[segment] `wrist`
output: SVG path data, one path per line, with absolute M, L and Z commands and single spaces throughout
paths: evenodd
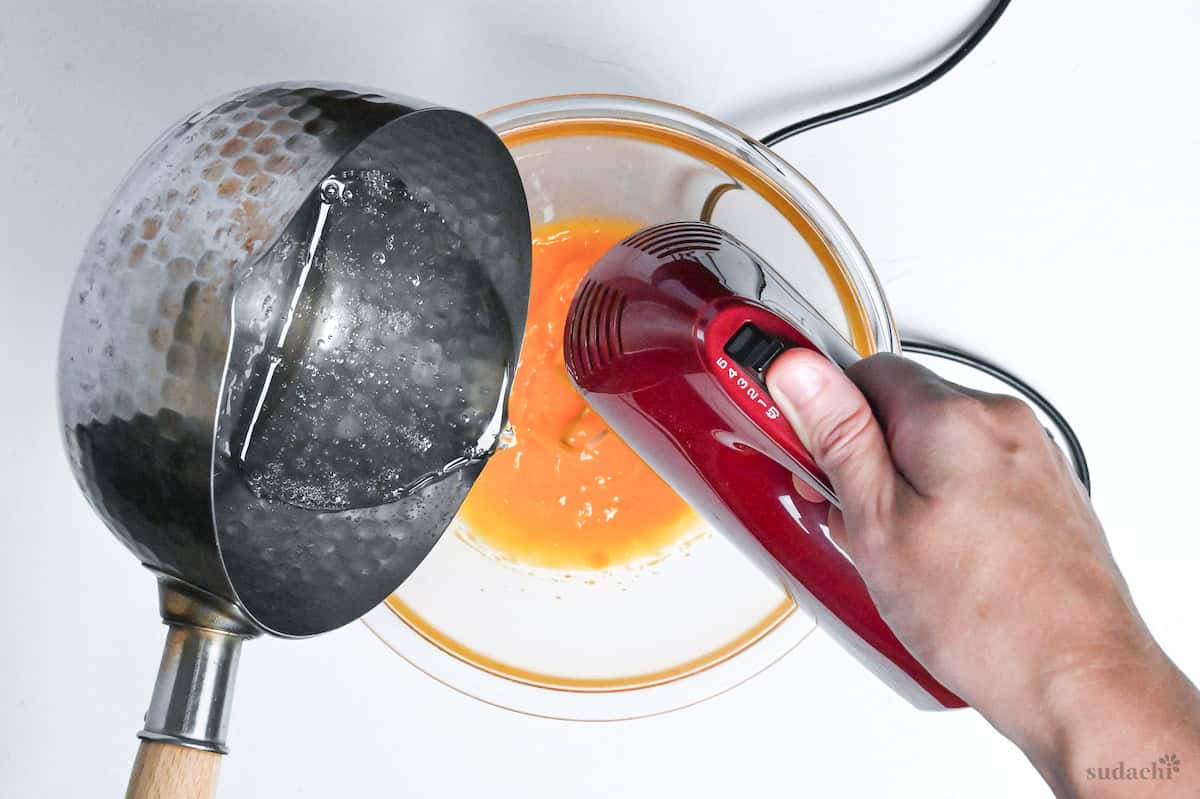
M 1151 687 L 1161 685 L 1169 664 L 1151 641 L 1141 642 L 1106 643 L 1098 646 L 1078 648 L 1060 658 L 1061 662 L 1047 669 L 1032 694 L 1036 698 L 1032 706 L 1037 709 L 1034 718 L 1025 719 L 1012 735 L 1030 755 L 1057 761 L 1069 760 L 1080 751 L 1101 722 L 1126 717 L 1137 703 L 1146 699 Z
M 1193 761 L 1200 747 L 1200 730 L 1196 726 L 1198 703 L 1195 690 L 1147 634 L 1142 641 L 1079 653 L 1070 666 L 1047 676 L 1035 714 L 1010 735 L 1058 794 L 1079 795 L 1073 788 L 1089 782 L 1101 770 L 1108 771 L 1116 764 L 1138 769 L 1152 765 L 1161 755 L 1174 754 Z

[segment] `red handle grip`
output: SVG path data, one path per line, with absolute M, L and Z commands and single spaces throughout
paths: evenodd
M 830 483 L 773 402 L 762 381 L 762 374 L 738 362 L 729 351 L 729 342 L 747 325 L 788 347 L 802 347 L 820 352 L 809 340 L 786 321 L 757 304 L 733 299 L 711 305 L 701 325 L 700 356 L 728 401 L 723 414 L 728 433 L 712 438 L 724 451 L 711 462 L 713 475 L 747 475 L 747 484 L 740 490 L 729 486 L 718 496 L 736 515 L 741 526 L 796 580 L 824 628 L 876 673 L 919 704 L 930 704 L 924 695 L 906 689 L 914 684 L 943 707 L 962 707 L 965 703 L 934 679 L 906 649 L 881 618 L 863 580 L 846 554 L 828 537 L 828 503 L 807 501 L 796 492 L 791 476 L 798 475 L 836 505 L 838 501 Z M 706 458 L 692 459 L 703 464 Z
M 808 603 L 822 627 L 879 676 L 919 706 L 965 707 L 965 703 L 942 685 L 908 652 L 879 614 L 863 580 L 848 558 L 828 536 L 829 504 L 808 502 L 795 491 L 791 472 L 769 456 L 752 448 L 756 442 L 743 441 L 740 447 L 727 447 L 725 469 L 746 470 L 761 487 L 743 497 L 727 494 L 724 499 L 747 531 L 788 574 L 812 601 Z M 917 686 L 927 697 L 910 689 Z
M 757 335 L 768 337 L 788 348 L 804 348 L 820 352 L 810 340 L 781 318 L 761 306 L 738 298 L 711 304 L 699 328 L 702 332 L 701 357 L 718 384 L 728 397 L 741 411 L 760 436 L 759 450 L 803 479 L 835 505 L 839 504 L 831 483 L 801 442 L 766 390 L 762 374 L 739 362 L 728 350 L 729 343 L 747 326 L 751 326 Z

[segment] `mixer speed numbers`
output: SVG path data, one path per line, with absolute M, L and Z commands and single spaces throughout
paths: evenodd
M 779 418 L 780 413 L 775 405 L 767 401 L 767 394 L 753 381 L 748 378 L 742 373 L 724 355 L 717 355 L 715 362 L 720 374 L 724 377 L 751 401 L 765 410 L 766 416 L 772 420 Z

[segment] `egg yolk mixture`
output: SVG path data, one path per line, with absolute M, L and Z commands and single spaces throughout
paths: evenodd
M 565 368 L 563 349 L 564 321 L 577 285 L 597 259 L 615 244 L 641 227 L 631 221 L 579 219 L 553 223 L 534 229 L 529 313 L 522 350 L 509 405 L 509 418 L 515 434 L 515 445 L 495 452 L 468 496 L 458 515 L 476 538 L 510 559 L 536 566 L 559 569 L 600 569 L 654 555 L 677 541 L 695 522 L 694 512 L 594 413 L 573 386 Z

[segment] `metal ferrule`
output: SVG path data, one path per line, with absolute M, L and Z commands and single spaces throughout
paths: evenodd
M 137 736 L 146 740 L 166 742 L 223 754 L 227 752 L 226 735 L 242 641 L 258 634 L 258 630 L 235 605 L 178 579 L 159 574 L 160 610 L 168 630 L 158 674 L 143 728 Z

